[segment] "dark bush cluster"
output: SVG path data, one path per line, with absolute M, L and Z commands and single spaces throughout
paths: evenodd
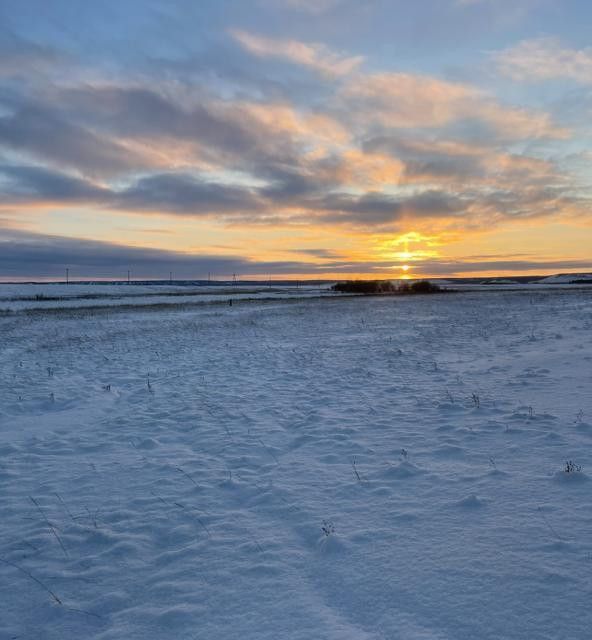
M 349 280 L 351 281 L 340 282 L 333 285 L 332 290 L 338 292 L 345 293 L 368 294 L 374 294 L 395 293 L 397 288 L 391 281 L 367 280 Z
M 332 290 L 340 293 L 363 294 L 398 294 L 402 295 L 425 294 L 434 293 L 442 291 L 439 286 L 426 280 L 422 280 L 409 283 L 403 283 L 396 285 L 392 281 L 384 280 L 350 280 L 352 281 L 339 282 L 332 286 Z
M 441 290 L 440 286 L 432 283 L 427 280 L 421 280 L 410 283 L 402 283 L 398 289 L 400 293 L 417 294 L 426 294 L 440 292 Z

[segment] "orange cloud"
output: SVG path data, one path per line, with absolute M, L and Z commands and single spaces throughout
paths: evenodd
M 569 132 L 554 124 L 546 113 L 502 105 L 482 91 L 468 85 L 440 80 L 433 77 L 401 73 L 379 73 L 366 76 L 355 76 L 346 83 L 340 92 L 341 106 L 345 109 L 355 109 L 358 119 L 373 120 L 389 128 L 439 128 L 462 120 L 476 120 L 484 122 L 501 135 L 517 140 L 536 137 L 565 138 Z
M 240 102 L 229 107 L 234 111 L 253 119 L 269 131 L 276 134 L 281 133 L 290 135 L 313 144 L 336 144 L 341 145 L 349 142 L 350 136 L 345 127 L 336 120 L 327 115 L 311 112 L 299 112 L 293 107 L 287 104 Z
M 324 45 L 317 43 L 306 43 L 295 40 L 284 40 L 258 36 L 239 29 L 231 29 L 230 34 L 244 49 L 259 57 L 273 57 L 286 60 L 292 63 L 304 66 L 326 75 L 333 76 L 340 76 L 349 74 L 353 71 L 363 62 L 364 58 L 360 56 L 348 56 L 334 52 Z
M 476 91 L 463 85 L 450 83 L 427 77 L 401 73 L 379 73 L 366 76 L 357 76 L 344 86 L 341 95 L 345 103 L 351 102 L 360 109 L 361 114 L 376 120 L 387 127 L 436 127 L 444 125 L 457 118 L 466 101 L 474 97 Z
M 391 185 L 399 183 L 404 170 L 404 163 L 386 154 L 365 152 L 358 149 L 349 149 L 344 152 L 340 159 L 336 174 L 341 182 L 349 186 L 370 189 L 385 185 Z
M 494 54 L 494 58 L 501 73 L 519 82 L 537 82 L 555 79 L 569 79 L 581 84 L 587 85 L 592 84 L 592 48 L 574 49 L 564 47 L 557 38 L 549 37 L 542 37 L 523 41 L 514 46 Z

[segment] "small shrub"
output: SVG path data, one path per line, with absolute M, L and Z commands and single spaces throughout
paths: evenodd
M 582 469 L 581 465 L 577 464 L 570 460 L 566 461 L 564 469 L 563 469 L 565 473 L 578 473 L 582 471 Z
M 321 530 L 325 537 L 329 537 L 331 535 L 335 533 L 335 529 L 334 525 L 332 521 L 325 520 L 324 519 L 322 523 Z

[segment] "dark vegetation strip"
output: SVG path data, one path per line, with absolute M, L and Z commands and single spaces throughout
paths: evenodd
M 451 289 L 445 289 L 427 280 L 422 280 L 411 282 L 405 282 L 396 284 L 390 280 L 348 280 L 350 281 L 339 282 L 332 286 L 331 290 L 340 293 L 346 293 L 364 295 L 413 295 L 443 293 L 448 293 L 452 291 Z

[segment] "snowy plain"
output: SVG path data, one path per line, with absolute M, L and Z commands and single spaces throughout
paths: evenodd
M 235 286 L 227 284 L 201 286 L 197 285 L 153 284 L 108 284 L 104 283 L 86 284 L 73 283 L 35 284 L 14 284 L 0 283 L 0 313 L 30 310 L 48 310 L 65 308 L 90 310 L 101 307 L 171 307 L 204 305 L 214 303 L 226 302 L 230 299 L 237 300 L 259 300 L 316 297 L 331 294 L 329 285 L 302 285 L 274 286 L 270 285 Z
M 13 295 L 3 284 L 0 327 L 0 639 L 328 639 L 343 640 L 586 639 L 592 637 L 592 289 L 533 288 L 408 297 L 252 299 L 220 304 L 106 308 L 31 308 L 21 300 L 47 294 L 47 288 Z

